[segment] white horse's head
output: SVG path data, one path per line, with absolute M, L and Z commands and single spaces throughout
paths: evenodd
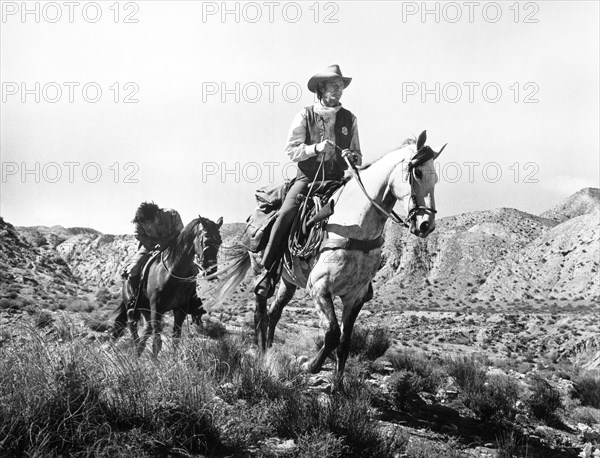
M 402 149 L 406 152 L 405 158 L 397 166 L 390 177 L 390 190 L 396 198 L 404 203 L 407 214 L 407 222 L 410 226 L 410 231 L 415 235 L 423 238 L 430 234 L 435 228 L 435 216 L 436 210 L 434 192 L 435 185 L 438 180 L 433 161 L 441 154 L 446 144 L 437 153 L 425 145 L 426 139 L 426 131 L 423 131 L 416 142 L 412 141 L 407 143 Z

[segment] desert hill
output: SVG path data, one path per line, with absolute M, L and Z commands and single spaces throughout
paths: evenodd
M 586 214 L 591 213 L 596 209 L 600 209 L 600 189 L 596 188 L 584 188 L 550 209 L 542 213 L 540 216 L 559 222 L 563 222 L 569 219 Z
M 496 266 L 485 283 L 481 287 L 477 297 L 484 299 L 499 295 L 510 300 L 525 298 L 543 299 L 548 298 L 567 298 L 567 299 L 600 301 L 599 261 L 600 257 L 600 210 L 596 209 L 592 213 L 581 215 L 568 220 L 543 233 L 520 250 L 514 252 L 512 256 L 503 259 Z
M 433 301 L 440 300 L 469 299 L 484 282 L 499 260 L 513 255 L 539 236 L 555 226 L 557 222 L 513 209 L 502 208 L 494 210 L 475 212 L 443 218 L 436 221 L 436 230 L 426 239 L 419 239 L 409 234 L 407 230 L 396 225 L 388 225 L 386 233 L 386 244 L 384 250 L 384 265 L 377 279 L 385 281 L 381 287 L 387 294 L 399 289 L 409 289 L 412 298 Z
M 600 235 L 600 189 L 585 188 L 538 216 L 515 209 L 505 208 L 467 213 L 438 219 L 436 229 L 425 241 L 410 235 L 406 229 L 390 223 L 387 227 L 382 267 L 375 279 L 376 294 L 385 299 L 405 299 L 398 306 L 412 305 L 407 300 L 423 305 L 445 303 L 449 301 L 470 302 L 537 300 L 554 298 L 597 301 L 600 294 L 600 285 L 598 280 Z M 133 236 L 103 234 L 90 228 L 36 227 L 14 227 L 1 219 L 0 260 L 3 295 L 19 290 L 35 299 L 50 298 L 54 283 L 63 294 L 74 294 L 78 286 L 92 289 L 107 288 L 114 292 L 119 291 L 120 273 L 136 250 L 137 244 Z M 224 260 L 228 246 L 234 244 L 244 230 L 244 223 L 226 223 L 222 229 Z

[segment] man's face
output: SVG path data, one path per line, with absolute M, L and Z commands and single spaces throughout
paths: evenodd
M 337 106 L 340 102 L 341 97 L 343 93 L 344 87 L 343 79 L 339 78 L 338 79 L 330 80 L 322 83 L 322 101 L 323 105 L 330 107 Z

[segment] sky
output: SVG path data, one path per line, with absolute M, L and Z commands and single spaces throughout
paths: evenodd
M 600 187 L 599 3 L 595 1 L 481 2 L 199 2 L 193 1 L 23 2 L 1 1 L 0 76 L 2 87 L 0 110 L 0 216 L 14 225 L 85 226 L 107 233 L 130 233 L 135 210 L 142 200 L 178 210 L 185 224 L 200 214 L 215 220 L 222 215 L 226 222 L 243 222 L 255 207 L 254 190 L 295 175 L 284 149 L 292 119 L 302 108 L 315 102 L 306 85 L 310 77 L 332 64 L 339 64 L 344 75 L 353 78 L 341 102 L 357 116 L 363 160 L 372 160 L 426 129 L 433 149 L 449 144 L 437 162 L 439 181 L 435 189 L 438 217 L 509 206 L 537 215 L 584 187 Z

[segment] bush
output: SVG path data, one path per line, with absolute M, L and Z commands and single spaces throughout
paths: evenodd
M 387 330 L 381 328 L 377 328 L 369 332 L 367 340 L 367 344 L 363 352 L 365 358 L 372 361 L 384 355 L 391 345 L 391 339 Z
M 410 400 L 417 396 L 418 393 L 424 390 L 426 383 L 425 379 L 415 372 L 402 369 L 391 376 L 389 380 L 389 388 L 394 404 L 398 409 L 402 410 L 407 407 Z
M 482 385 L 478 387 L 472 386 L 470 391 L 466 393 L 465 404 L 469 408 L 481 419 L 484 421 L 508 419 L 512 420 L 516 414 L 515 407 L 519 392 L 517 383 L 508 377 L 503 375 L 494 375 L 488 377 L 486 382 Z
M 600 380 L 589 376 L 585 376 L 579 378 L 574 384 L 572 396 L 575 398 L 580 400 L 582 405 L 600 409 Z
M 527 402 L 528 405 L 535 416 L 540 419 L 545 420 L 551 419 L 557 410 L 562 407 L 560 392 L 555 388 L 551 386 L 548 382 L 539 376 L 536 376 L 533 380 L 532 393 Z
M 203 329 L 203 333 L 207 336 L 214 339 L 220 339 L 224 337 L 227 333 L 226 326 L 220 322 L 211 320 L 207 320 L 202 323 Z
M 466 392 L 478 391 L 485 382 L 486 378 L 486 371 L 477 363 L 475 359 L 471 357 L 464 356 L 461 358 L 451 359 L 446 363 L 448 374 L 453 377 L 456 382 L 461 389 Z
M 125 353 L 107 353 L 89 342 L 74 341 L 58 344 L 33 331 L 32 338 L 23 345 L 5 345 L 0 348 L 0 391 L 3 395 L 0 401 L 0 429 L 3 439 L 0 443 L 0 456 L 105 456 L 158 455 L 211 453 L 219 443 L 212 415 L 206 407 L 212 396 L 205 371 L 192 370 L 181 360 L 170 359 L 164 366 L 158 361 L 151 364 Z
M 314 394 L 307 394 L 287 396 L 278 403 L 274 409 L 272 417 L 276 431 L 280 436 L 295 438 L 320 435 L 324 438 L 325 444 L 321 443 L 318 448 L 333 448 L 332 454 L 323 456 L 393 456 L 393 452 L 398 449 L 408 441 L 407 437 L 397 432 L 387 436 L 380 432 L 377 424 L 370 419 L 371 395 L 364 381 L 350 370 L 346 372 L 346 393 L 339 392 L 330 397 L 324 399 Z M 308 446 L 303 444 L 304 450 L 300 456 L 321 456 L 308 454 Z
M 397 353 L 388 357 L 393 368 L 397 370 L 404 370 L 419 376 L 421 380 L 421 389 L 418 391 L 425 391 L 431 393 L 435 393 L 442 384 L 445 377 L 444 373 L 435 362 L 427 358 L 421 353 Z
M 473 358 L 467 357 L 449 360 L 447 366 L 448 372 L 455 380 L 464 393 L 464 404 L 474 412 L 482 421 L 497 421 L 505 418 L 512 419 L 515 414 L 515 404 L 518 399 L 519 392 L 517 382 L 504 375 L 498 375 L 488 376 L 484 368 Z

